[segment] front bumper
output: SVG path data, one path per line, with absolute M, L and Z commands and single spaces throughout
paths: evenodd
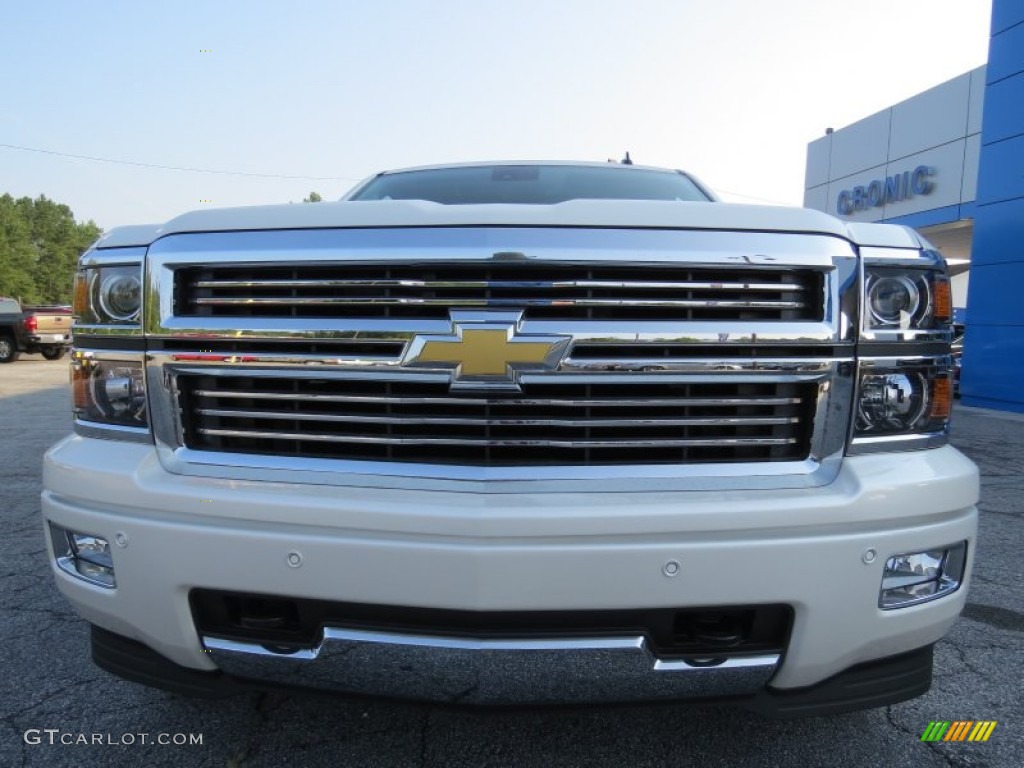
M 922 695 L 930 688 L 934 649 L 929 645 L 910 652 L 856 665 L 813 686 L 783 690 L 767 686 L 750 695 L 738 696 L 730 694 L 696 700 L 703 702 L 734 703 L 767 716 L 782 718 L 818 716 L 885 705 Z M 239 677 L 216 671 L 200 671 L 178 666 L 139 642 L 112 633 L 93 625 L 92 630 L 92 655 L 97 665 L 123 678 L 190 697 L 203 698 L 224 698 L 248 689 L 290 687 L 295 684 L 303 685 L 307 681 L 286 681 Z M 445 699 L 436 678 L 423 679 L 430 684 L 424 692 L 427 699 L 453 706 L 473 706 L 482 703 L 479 687 L 475 681 L 467 687 L 451 691 Z M 570 693 L 580 693 L 580 686 L 592 694 L 601 681 L 575 679 Z M 719 679 L 718 687 L 724 690 L 738 679 L 734 670 Z M 373 676 L 374 696 L 380 696 L 384 675 Z M 554 675 L 549 686 L 554 691 L 556 679 L 565 682 L 567 675 Z M 406 686 L 402 690 L 403 699 L 416 694 Z M 566 688 L 560 688 L 557 702 L 565 701 Z M 622 701 L 623 691 L 616 688 L 614 701 Z M 516 689 L 523 689 L 523 676 L 515 680 Z M 443 670 L 446 677 L 451 677 L 452 667 Z M 645 689 L 645 699 L 650 700 L 650 689 Z M 351 681 L 346 681 L 345 690 L 351 690 Z M 431 659 L 430 668 L 437 668 Z
M 192 589 L 208 589 L 354 603 L 476 612 L 567 611 L 784 604 L 794 610 L 790 639 L 779 663 L 691 669 L 661 665 L 644 647 L 602 649 L 623 661 L 616 667 L 640 685 L 638 698 L 658 698 L 661 685 L 672 696 L 741 694 L 765 686 L 776 692 L 816 685 L 854 666 L 928 647 L 947 631 L 964 604 L 974 550 L 978 480 L 976 467 L 953 448 L 848 458 L 832 485 L 802 490 L 595 494 L 490 494 L 335 487 L 178 476 L 165 472 L 151 446 L 70 436 L 46 453 L 42 502 L 45 521 L 115 541 L 116 590 L 90 585 L 54 567 L 58 585 L 88 622 L 140 643 L 177 665 L 202 672 L 223 668 L 304 686 L 345 673 L 325 660 L 346 655 L 332 651 L 321 658 L 270 658 L 273 673 L 258 650 L 227 646 L 231 638 L 200 638 L 188 599 Z M 387 688 L 408 669 L 459 669 L 459 663 L 435 663 L 456 651 L 489 675 L 542 650 L 551 655 L 538 678 L 560 670 L 579 683 L 608 660 L 566 648 L 522 649 L 467 646 L 432 654 L 437 644 L 389 643 L 420 654 L 414 662 L 383 663 L 389 649 L 349 634 L 340 640 L 373 652 L 364 689 Z M 877 603 L 883 563 L 893 554 L 947 546 L 966 539 L 969 556 L 963 587 L 945 598 L 901 609 L 881 612 Z M 542 687 L 535 700 L 549 700 Z

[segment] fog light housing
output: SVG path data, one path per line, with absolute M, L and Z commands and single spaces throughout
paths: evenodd
M 879 601 L 879 607 L 885 610 L 895 609 L 930 601 L 950 594 L 959 589 L 965 574 L 967 542 L 962 541 L 947 547 L 897 555 L 888 559 L 883 570 Z
M 105 588 L 115 588 L 116 584 L 114 567 L 109 542 L 104 538 L 90 534 L 72 531 L 50 521 L 49 525 L 54 555 L 58 568 L 72 576 Z

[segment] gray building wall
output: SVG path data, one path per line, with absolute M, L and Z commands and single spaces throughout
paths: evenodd
M 804 205 L 855 221 L 878 221 L 898 219 L 912 226 L 923 226 L 966 218 L 976 195 L 986 67 L 980 67 L 814 141 L 808 144 Z M 932 187 L 928 194 L 910 194 L 904 199 L 845 213 L 838 211 L 837 204 L 842 190 L 852 191 L 857 186 L 867 189 L 873 181 L 912 171 L 919 166 L 927 166 L 935 172 L 928 179 Z

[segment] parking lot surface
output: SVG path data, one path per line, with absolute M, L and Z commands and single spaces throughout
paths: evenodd
M 16 364 L 0 366 L 0 514 L 3 525 L 3 554 L 0 558 L 0 645 L 4 666 L 0 682 L 0 766 L 163 765 L 186 766 L 630 766 L 833 766 L 1022 766 L 1024 758 L 1024 419 L 961 407 L 955 415 L 953 442 L 981 466 L 983 476 L 979 552 L 966 611 L 949 636 L 936 646 L 935 684 L 926 696 L 885 709 L 797 721 L 770 721 L 735 709 L 650 706 L 482 711 L 456 710 L 382 701 L 283 693 L 252 693 L 222 702 L 186 700 L 117 679 L 90 664 L 87 626 L 57 592 L 49 568 L 39 514 L 42 455 L 46 448 L 69 431 L 67 361 L 50 362 L 28 355 Z M 994 720 L 999 723 L 986 743 L 923 743 L 919 736 L 933 720 Z

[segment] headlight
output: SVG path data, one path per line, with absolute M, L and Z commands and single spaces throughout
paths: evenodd
M 863 430 L 888 431 L 901 432 L 912 428 L 920 419 L 929 404 L 929 394 L 926 380 L 922 374 L 915 372 L 863 376 L 861 384 L 861 396 L 859 404 L 859 424 Z
M 106 316 L 118 321 L 125 322 L 134 320 L 138 315 L 141 303 L 141 281 L 137 271 L 131 268 L 120 268 L 102 271 L 97 290 L 99 305 Z
M 948 357 L 913 361 L 894 359 L 869 359 L 861 361 L 856 416 L 851 452 L 900 448 L 929 447 L 945 442 L 952 405 L 952 383 Z
M 138 324 L 142 298 L 142 272 L 141 265 L 83 268 L 77 273 L 74 294 L 74 312 L 77 323 L 87 324 Z
M 147 429 L 148 425 L 143 367 L 141 361 L 128 361 L 95 359 L 92 353 L 77 351 L 72 356 L 71 369 L 74 413 L 77 420 L 103 425 L 140 428 Z
M 950 284 L 947 276 L 938 270 L 918 269 L 895 269 L 888 267 L 868 266 L 865 275 L 865 330 L 929 330 L 943 327 L 952 321 L 952 306 Z

